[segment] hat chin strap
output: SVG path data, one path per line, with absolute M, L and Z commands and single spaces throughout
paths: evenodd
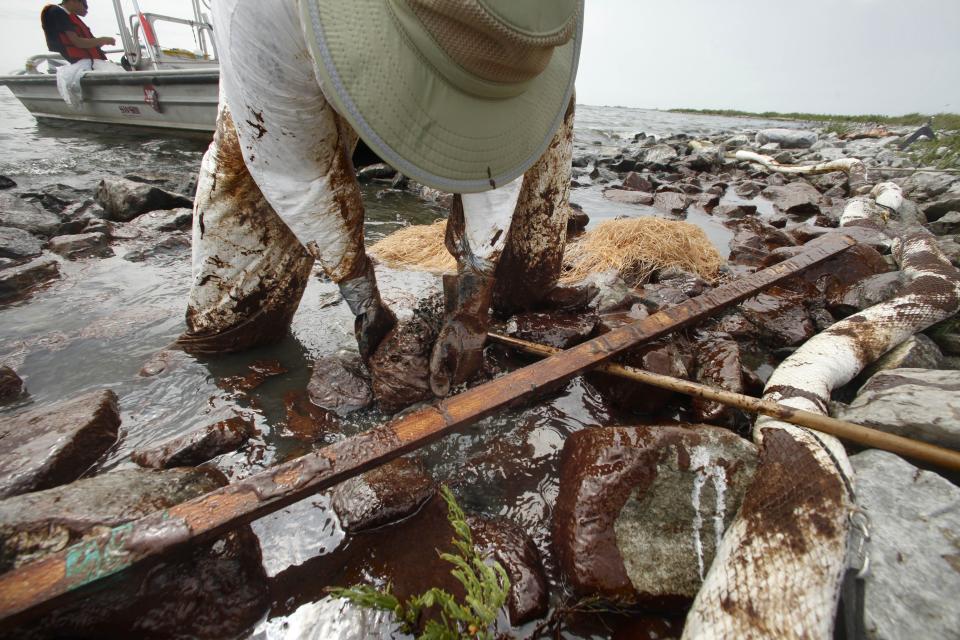
M 535 77 L 524 81 L 511 83 L 489 81 L 470 73 L 457 63 L 442 49 L 405 0 L 388 0 L 387 5 L 410 41 L 417 50 L 450 84 L 464 92 L 478 97 L 490 99 L 505 99 L 519 96 L 529 88 Z

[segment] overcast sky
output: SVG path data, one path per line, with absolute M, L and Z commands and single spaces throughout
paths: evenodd
M 729 108 L 753 111 L 794 111 L 854 114 L 863 113 L 960 112 L 960 0 L 587 0 L 584 41 L 577 85 L 579 103 L 657 108 Z M 0 15 L 3 36 L 0 40 L 0 73 L 19 68 L 26 57 L 45 48 L 37 17 L 43 0 L 0 0 Z M 91 0 L 87 21 L 97 35 L 116 35 L 117 29 L 109 0 Z M 139 0 L 142 10 L 185 16 L 190 12 L 190 0 Z M 185 41 L 174 43 L 194 48 Z

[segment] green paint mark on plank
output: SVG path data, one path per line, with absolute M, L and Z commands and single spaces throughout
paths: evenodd
M 106 539 L 99 538 L 80 543 L 70 548 L 67 554 L 65 570 L 65 578 L 77 587 L 95 581 L 124 569 L 131 564 L 131 554 L 126 548 L 125 542 L 133 529 L 133 522 L 113 527 Z

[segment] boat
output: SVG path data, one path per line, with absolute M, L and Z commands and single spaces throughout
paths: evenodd
M 201 5 L 210 0 L 192 0 L 193 16 L 188 18 L 141 12 L 137 0 L 133 0 L 134 13 L 126 14 L 120 0 L 112 0 L 123 48 L 106 52 L 111 59 L 118 56 L 123 72 L 88 72 L 81 81 L 84 99 L 79 108 L 72 107 L 63 100 L 57 89 L 56 69 L 68 63 L 60 56 L 52 53 L 33 56 L 27 60 L 24 70 L 12 75 L 0 76 L 0 86 L 6 86 L 31 114 L 40 120 L 65 121 L 134 127 L 142 129 L 184 132 L 212 133 L 215 126 L 218 97 L 219 69 L 211 24 Z M 180 48 L 164 47 L 158 36 L 158 25 L 168 32 L 171 27 L 192 32 L 196 49 L 192 51 Z

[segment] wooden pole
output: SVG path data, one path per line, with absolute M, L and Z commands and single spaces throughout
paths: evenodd
M 609 374 L 695 397 L 717 402 L 751 412 L 770 416 L 786 422 L 826 433 L 866 447 L 881 449 L 955 471 L 960 471 L 960 452 L 841 420 L 741 394 L 715 388 L 685 380 L 612 363 L 604 363 L 594 369 Z M 539 356 L 548 357 L 563 351 L 551 347 L 503 335 L 490 333 L 490 340 Z
M 159 511 L 0 575 L 0 618 L 5 626 L 37 615 L 103 584 L 103 579 L 191 543 L 209 542 L 222 534 L 432 442 L 449 433 L 491 415 L 498 410 L 565 383 L 580 372 L 593 367 L 638 344 L 695 323 L 766 288 L 846 250 L 856 241 L 840 234 L 832 234 L 808 244 L 807 250 L 796 256 L 579 345 L 571 349 L 351 437 L 163 511 Z

